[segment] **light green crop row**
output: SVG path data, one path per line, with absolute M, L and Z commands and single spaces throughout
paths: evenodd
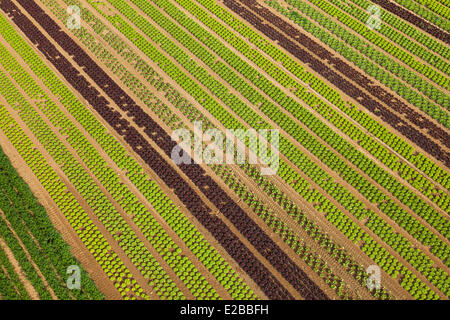
M 392 29 L 388 23 L 392 14 L 380 7 L 381 15 L 380 17 L 382 22 L 381 27 L 382 28 L 375 30 L 391 40 L 398 45 L 409 51 L 412 54 L 420 58 L 428 63 L 432 66 L 448 75 L 450 71 L 448 67 L 448 63 L 434 53 L 427 50 L 393 28 Z M 366 23 L 370 17 L 370 13 L 366 12 L 365 8 L 369 7 L 371 3 L 365 0 L 352 0 L 356 5 L 352 4 L 348 5 L 343 4 L 342 0 L 332 0 L 333 3 L 341 9 L 362 23 Z M 398 17 L 394 15 L 397 20 L 403 20 Z M 444 51 L 448 51 L 447 47 Z M 385 17 L 388 20 L 384 20 Z

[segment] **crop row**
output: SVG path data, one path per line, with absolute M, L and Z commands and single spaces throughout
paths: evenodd
M 232 108 L 240 115 L 244 112 L 244 116 L 243 118 L 255 128 L 259 129 L 263 128 L 268 129 L 263 125 L 267 125 L 259 116 L 248 109 L 243 102 L 236 99 L 233 101 L 231 97 L 228 101 L 232 101 L 235 103 L 227 103 L 226 98 L 229 97 L 225 90 L 219 83 L 209 80 L 210 84 L 205 83 L 206 86 L 210 87 L 212 91 Z M 403 218 L 405 219 L 400 219 L 400 223 L 404 226 L 406 230 L 410 231 L 413 227 L 422 227 L 422 230 L 427 234 L 426 237 L 430 237 L 426 241 L 425 235 L 421 240 L 431 244 L 437 244 L 437 248 L 433 250 L 440 256 L 445 253 L 440 251 L 446 246 L 439 245 L 439 241 L 441 240 L 436 239 L 430 240 L 434 237 L 428 230 L 428 234 L 425 230 L 418 222 L 414 222 L 414 220 Z M 185 59 L 186 55 L 183 56 L 181 49 L 177 51 L 168 52 L 178 60 L 190 70 L 193 74 L 197 73 L 197 78 L 201 83 L 203 79 L 207 79 L 206 73 L 200 74 L 200 69 L 191 62 L 189 67 L 188 64 L 188 59 Z M 291 130 L 287 129 L 286 131 L 290 132 L 298 141 L 302 141 L 305 145 L 312 144 L 314 147 L 314 142 L 310 139 L 312 138 L 307 136 L 306 132 L 302 132 L 300 128 L 296 126 L 296 130 Z M 268 104 L 266 100 L 265 102 L 262 97 L 255 97 L 259 101 L 264 103 L 259 107 L 263 110 L 267 107 L 269 117 L 276 121 L 276 114 L 275 107 Z M 282 138 L 280 145 L 280 149 L 283 153 L 289 157 L 289 155 L 296 155 L 304 158 L 304 156 L 298 154 L 292 154 L 292 145 L 286 140 Z M 379 197 L 378 201 L 384 201 L 382 194 L 370 189 L 367 183 L 363 186 L 359 184 L 359 188 L 366 192 L 365 196 L 370 195 L 374 197 Z M 311 148 L 313 153 L 318 150 L 321 150 L 317 153 L 324 155 L 329 150 L 324 150 L 323 146 L 320 148 L 315 147 Z M 182 35 L 185 42 L 191 43 L 195 43 L 194 39 L 189 39 L 186 35 Z M 330 156 L 328 160 L 336 162 L 330 167 L 337 166 L 336 161 L 338 160 L 334 157 Z M 354 176 L 350 176 L 353 178 L 353 183 L 360 183 L 361 179 Z M 395 208 L 398 213 L 400 208 L 396 207 L 392 201 L 389 204 L 391 208 Z M 324 135 L 331 138 L 335 138 L 331 132 L 327 131 Z M 176 34 L 172 28 L 172 33 L 175 37 L 181 41 L 180 34 Z M 295 157 L 291 157 L 292 161 L 298 165 L 298 158 L 296 162 Z M 157 19 L 153 18 L 160 23 L 164 20 L 160 17 Z M 242 92 L 245 97 L 249 91 L 246 92 L 243 89 Z M 440 227 L 436 228 L 439 230 L 445 226 L 439 223 Z M 210 61 L 215 60 L 210 55 Z M 339 165 L 343 166 L 345 165 L 342 161 Z M 340 171 L 346 172 L 345 171 L 342 166 Z M 163 43 L 162 48 L 166 49 L 165 43 L 164 45 Z M 303 168 L 309 165 L 299 166 L 299 167 Z M 303 117 L 298 117 L 303 119 L 308 118 L 305 116 Z M 300 133 L 303 133 L 303 135 L 300 139 Z M 228 71 L 227 75 L 232 74 Z M 252 103 L 256 103 L 256 101 L 251 101 Z M 181 19 L 179 18 L 176 20 L 181 21 Z M 209 61 L 202 60 L 206 63 Z M 239 87 L 243 87 L 242 83 Z M 286 122 L 286 118 L 282 119 Z M 233 85 L 231 81 L 228 82 Z M 190 48 L 191 51 L 195 50 Z M 367 166 L 367 160 L 365 163 Z M 278 97 L 281 99 L 283 97 Z M 223 73 L 220 74 L 223 76 Z M 184 57 L 184 61 L 182 60 Z M 234 108 L 231 106 L 235 106 Z M 295 127 L 291 125 L 291 127 Z M 372 171 L 374 167 L 373 165 Z M 413 223 L 413 225 L 409 224 Z M 437 240 L 437 242 L 433 241 Z M 215 64 L 218 65 L 219 63 Z
M 450 13 L 449 4 L 440 3 L 441 0 L 413 0 L 416 2 L 422 5 L 422 7 L 420 8 L 426 7 L 425 8 L 430 10 L 438 14 L 442 17 L 448 19 L 446 20 L 450 19 Z
M 238 33 L 276 61 L 282 62 L 283 66 L 302 81 L 308 84 L 313 89 L 331 102 L 365 129 L 390 147 L 432 179 L 446 188 L 450 189 L 450 179 L 447 173 L 423 155 L 414 151 L 413 147 L 406 143 L 402 139 L 390 132 L 382 125 L 357 108 L 353 103 L 346 104 L 337 92 L 325 83 L 310 73 L 306 72 L 302 66 L 270 43 L 266 41 L 258 34 L 239 20 L 234 18 L 225 10 L 210 0 L 202 0 L 201 3 L 212 13 L 231 27 Z M 308 91 L 296 81 L 290 80 L 287 74 L 276 67 L 255 50 L 251 50 L 250 46 L 239 38 L 227 33 L 223 40 L 235 43 L 235 45 L 247 58 L 251 59 L 286 88 L 294 87 L 296 90 L 294 94 L 302 99 L 328 120 L 357 142 L 359 141 L 372 154 L 389 154 L 389 152 L 383 151 L 384 147 L 377 144 L 376 140 L 369 138 L 358 128 Z M 408 166 L 402 160 L 387 160 L 390 168 L 401 172 Z M 208 23 L 208 26 L 220 34 L 226 30 L 225 28 L 215 27 Z M 205 15 L 197 5 L 192 9 L 192 13 Z M 373 152 L 368 149 L 371 145 L 375 146 Z M 214 23 L 215 19 L 203 20 Z
M 148 54 L 152 53 L 150 44 L 147 42 L 145 48 L 142 44 L 143 40 L 141 36 L 137 34 L 130 28 L 126 22 L 121 19 L 117 20 L 117 16 L 115 17 L 108 17 L 109 19 L 114 21 L 116 25 L 120 25 L 121 31 L 128 35 L 129 38 L 146 53 Z M 184 86 L 186 90 L 190 91 L 194 96 L 197 96 L 198 101 L 206 106 L 211 106 L 215 105 L 214 101 L 206 97 L 208 96 L 199 96 L 199 92 L 195 93 L 195 91 L 189 89 L 193 87 L 197 87 L 195 83 L 193 83 L 181 73 L 176 72 L 176 78 L 182 86 Z M 170 65 L 170 63 L 165 57 L 159 56 L 157 61 L 161 61 L 159 65 L 165 67 Z M 230 116 L 228 121 L 235 125 L 230 127 L 236 128 L 239 127 L 238 123 Z M 165 68 L 166 72 L 170 74 L 176 69 L 171 69 Z M 219 113 L 225 116 L 225 115 L 223 111 Z M 210 108 L 210 109 L 214 114 L 214 110 Z M 347 219 L 344 215 L 344 220 Z M 354 230 L 349 230 L 350 233 Z M 174 67 L 173 65 L 170 67 Z M 164 63 L 161 62 L 164 61 Z
M 366 21 L 363 23 L 356 20 L 346 14 L 337 7 L 330 3 L 322 0 L 308 0 L 326 13 L 339 21 L 362 36 L 369 41 L 382 49 L 392 56 L 398 59 L 422 75 L 444 88 L 448 87 L 448 78 L 446 77 L 429 66 L 417 61 L 412 55 L 393 44 L 380 35 L 370 31 L 366 24 Z M 394 30 L 386 28 L 386 34 L 395 34 Z
M 297 11 L 289 11 L 280 5 L 278 1 L 265 1 L 271 6 L 323 42 L 344 56 L 347 60 L 352 62 L 371 76 L 372 76 L 390 88 L 408 101 L 422 110 L 428 110 L 428 114 L 433 114 L 444 126 L 449 127 L 448 116 L 446 112 L 396 78 L 398 77 L 417 89 L 442 106 L 447 106 L 449 103 L 449 97 L 419 76 L 404 67 L 394 60 L 390 59 L 375 49 L 357 36 L 349 32 L 344 28 L 340 28 L 337 23 L 329 19 L 323 14 L 307 4 L 308 3 L 295 0 L 287 0 L 288 3 L 313 19 L 326 29 L 326 31 L 312 23 L 307 19 L 299 15 Z M 383 68 L 391 72 L 391 74 L 387 73 Z M 338 41 L 339 37 L 343 41 Z M 357 51 L 353 50 L 351 47 L 355 48 Z
M 37 258 L 35 262 L 39 268 L 45 266 L 42 272 L 43 276 L 48 278 L 49 284 L 52 290 L 56 291 L 55 294 L 61 298 L 70 299 L 68 293 L 65 288 L 62 287 L 62 283 L 58 280 L 53 271 L 48 265 L 43 265 L 45 262 L 42 256 L 36 256 L 36 251 L 31 248 L 30 259 L 27 255 L 24 249 L 20 244 L 19 241 L 8 226 L 3 218 L 0 219 L 0 232 L 5 243 L 10 249 L 13 255 L 18 262 L 20 267 L 24 272 L 25 277 L 27 278 L 35 289 L 40 298 L 44 300 L 48 300 L 52 299 L 50 291 L 45 285 L 43 280 L 34 267 L 31 261 Z M 28 239 L 24 239 L 26 245 L 29 245 Z
M 100 101 L 92 101 L 97 95 L 89 95 L 90 87 L 79 91 L 96 109 L 127 142 L 169 187 L 174 189 L 178 197 L 205 227 L 211 232 L 227 251 L 261 288 L 269 296 L 276 298 L 290 298 L 289 294 L 268 271 L 239 240 L 220 219 L 211 215 L 210 210 L 201 199 L 170 165 L 156 152 L 144 138 L 123 119 L 114 114 Z M 210 177 L 204 175 L 203 170 L 198 166 L 180 166 L 180 168 L 205 195 L 238 229 L 269 262 L 306 298 L 320 298 L 321 292 L 298 267 L 280 249 Z M 166 154 L 170 155 L 175 143 L 166 132 L 133 101 L 75 42 L 62 31 L 58 31 L 53 20 L 47 16 L 43 19 L 43 10 L 33 3 L 21 2 L 28 12 L 33 15 L 44 28 L 68 53 L 77 57 L 76 61 L 85 68 L 89 76 L 103 87 L 108 96 L 124 111 L 128 112 L 138 126 L 143 126 L 145 134 L 153 140 Z M 53 64 L 64 74 L 68 72 L 69 65 Z M 65 78 L 76 84 L 74 74 Z M 275 253 L 270 256 L 269 252 Z
M 14 268 L 3 250 L 0 250 L 0 299 L 5 300 L 29 300 L 30 298 L 29 294 L 25 289 L 23 284 L 14 269 Z

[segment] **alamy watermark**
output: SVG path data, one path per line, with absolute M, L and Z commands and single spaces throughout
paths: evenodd
M 366 272 L 369 276 L 367 279 L 366 285 L 367 287 L 370 291 L 375 290 L 373 289 L 380 290 L 381 288 L 381 272 L 380 268 L 376 265 L 371 265 L 367 268 Z
M 69 290 L 80 290 L 81 288 L 81 271 L 79 266 L 75 265 L 72 265 L 68 267 L 66 272 L 69 276 L 67 279 L 66 284 Z
M 67 20 L 66 24 L 69 30 L 80 29 L 81 27 L 81 8 L 75 5 L 72 5 L 67 7 L 67 13 L 69 16 Z
M 366 24 L 369 29 L 373 29 L 378 30 L 381 28 L 381 8 L 377 5 L 371 5 L 367 8 L 367 12 L 371 15 L 367 18 Z
M 203 132 L 201 122 L 194 122 L 194 134 L 193 138 L 190 131 L 186 129 L 180 129 L 174 130 L 171 137 L 178 144 L 172 149 L 171 158 L 177 165 L 194 163 L 199 164 L 244 164 L 246 159 L 246 150 L 244 142 L 248 141 L 249 145 L 248 160 L 249 164 L 261 164 L 261 175 L 273 175 L 277 173 L 279 168 L 279 131 L 264 129 L 257 132 L 255 129 L 243 130 L 242 129 L 232 130 L 227 129 L 224 137 L 222 131 L 215 129 L 209 129 Z M 207 146 L 203 149 L 204 142 Z M 270 154 L 269 151 L 269 142 L 270 144 Z

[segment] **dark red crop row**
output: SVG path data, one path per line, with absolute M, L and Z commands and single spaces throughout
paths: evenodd
M 12 16 L 15 23 L 59 71 L 64 77 L 127 142 L 133 149 L 175 193 L 188 209 L 225 249 L 228 253 L 255 282 L 270 299 L 292 299 L 293 297 L 236 236 L 221 219 L 211 214 L 211 210 L 189 185 L 129 122 L 120 115 L 96 89 L 92 87 L 87 79 L 79 73 L 76 69 L 49 41 L 26 16 L 22 15 L 17 7 L 9 0 L 0 1 L 0 7 L 7 13 Z M 181 165 L 180 168 L 220 211 L 239 231 L 305 299 L 329 299 L 323 292 L 287 255 L 226 193 L 199 165 Z M 19 0 L 20 4 L 67 53 L 72 56 L 79 66 L 83 68 L 89 76 L 114 102 L 121 109 L 140 127 L 144 128 L 145 134 L 157 144 L 169 157 L 175 144 L 167 133 L 147 114 L 109 76 L 37 5 L 33 1 Z
M 254 0 L 224 0 L 225 5 L 242 17 L 267 36 L 278 43 L 301 61 L 307 64 L 314 70 L 348 95 L 359 101 L 363 106 L 422 148 L 427 152 L 450 167 L 450 154 L 442 149 L 439 145 L 434 142 L 386 107 L 373 99 L 372 95 L 400 114 L 404 115 L 412 123 L 423 129 L 427 129 L 430 135 L 439 140 L 445 145 L 450 147 L 450 135 L 437 124 L 422 116 L 389 93 L 379 87 L 371 85 L 369 79 L 342 60 L 338 58 L 300 31 L 258 3 Z M 321 59 L 330 61 L 339 73 L 330 68 L 320 60 L 314 57 L 310 52 L 317 54 Z M 347 79 L 352 79 L 356 83 L 367 90 L 371 95 L 367 94 Z M 287 36 L 293 37 L 297 44 Z

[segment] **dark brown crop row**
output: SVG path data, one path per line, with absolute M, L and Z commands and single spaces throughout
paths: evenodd
M 301 61 L 307 64 L 314 70 L 348 95 L 360 102 L 363 106 L 404 135 L 434 157 L 450 168 L 450 154 L 444 150 L 438 145 L 386 107 L 376 101 L 371 95 L 377 98 L 398 113 L 405 115 L 408 120 L 422 129 L 426 129 L 430 135 L 439 140 L 445 145 L 450 147 L 450 135 L 438 125 L 429 119 L 425 118 L 380 87 L 371 85 L 371 81 L 344 61 L 338 58 L 300 31 L 253 0 L 224 0 L 225 5 L 242 17 L 267 36 L 278 43 Z M 320 60 L 315 58 L 310 52 L 317 54 L 323 61 L 328 60 L 339 73 L 331 69 Z M 371 93 L 367 94 L 347 79 L 352 79 L 356 83 Z M 293 37 L 297 44 L 287 36 Z M 278 31 L 276 27 L 283 32 Z
M 189 185 L 129 122 L 120 115 L 108 102 L 76 69 L 34 25 L 10 0 L 0 1 L 0 7 L 13 18 L 14 22 L 58 70 L 64 77 L 129 144 L 133 149 L 175 193 L 188 209 L 225 249 L 228 253 L 255 282 L 270 299 L 292 299 L 292 296 L 226 225 L 221 219 L 211 214 L 211 210 Z M 181 165 L 180 168 L 220 211 L 241 233 L 305 299 L 329 299 L 324 293 L 287 255 L 226 193 L 199 165 Z M 175 144 L 167 133 L 147 114 L 82 50 L 35 2 L 27 0 L 19 0 L 20 4 L 67 53 L 73 57 L 76 62 L 103 91 L 140 127 L 144 128 L 145 134 L 157 144 L 169 157 Z

